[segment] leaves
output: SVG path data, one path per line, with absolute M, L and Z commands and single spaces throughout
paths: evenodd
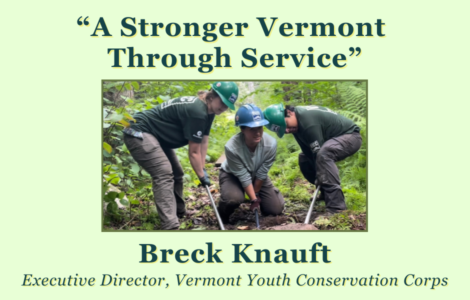
M 108 143 L 104 142 L 103 143 L 103 147 L 108 153 L 112 153 L 112 148 Z
M 134 81 L 131 83 L 135 91 L 136 91 L 140 89 L 140 87 L 138 83 L 139 82 Z
M 123 120 L 120 120 L 119 123 L 123 125 L 125 127 L 129 127 L 130 125 L 127 121 Z
M 130 163 L 131 171 L 131 172 L 137 175 L 140 169 L 141 168 L 137 165 L 139 164 L 133 163 L 131 165 Z
M 195 96 L 199 90 L 206 90 L 210 82 L 168 81 L 115 81 L 103 83 L 103 90 L 108 90 L 114 94 L 103 100 L 103 165 L 104 185 L 112 184 L 123 192 L 102 197 L 104 201 L 110 204 L 104 219 L 104 226 L 120 228 L 129 222 L 123 229 L 130 230 L 161 230 L 160 220 L 153 200 L 152 177 L 135 162 L 123 141 L 122 127 L 136 121 L 133 116 L 137 113 L 179 96 Z M 241 93 L 237 105 L 244 103 L 254 103 L 263 109 L 269 105 L 282 102 L 295 105 L 316 104 L 326 106 L 356 121 L 362 129 L 363 145 L 359 153 L 338 163 L 343 190 L 348 208 L 354 211 L 364 211 L 366 207 L 366 142 L 365 93 L 366 89 L 365 84 L 354 82 L 312 81 L 261 82 L 239 83 Z M 287 135 L 281 140 L 274 134 L 264 131 L 276 138 L 278 144 L 276 160 L 269 173 L 274 185 L 280 190 L 286 201 L 285 222 L 302 223 L 302 214 L 295 215 L 299 212 L 305 213 L 312 195 L 312 186 L 303 177 L 298 166 L 298 156 L 300 149 L 294 138 Z M 195 214 L 181 219 L 182 229 L 203 230 L 217 230 L 217 221 L 204 188 L 196 188 L 199 182 L 188 159 L 188 146 L 175 150 L 184 172 L 184 196 L 188 210 L 194 210 Z M 212 125 L 206 160 L 214 163 L 220 156 L 228 139 L 240 131 L 234 124 L 235 113 L 228 112 L 216 117 Z M 243 203 L 240 210 L 247 213 L 248 219 L 240 219 L 238 224 L 229 229 L 249 230 L 254 227 L 253 215 Z M 214 198 L 218 202 L 218 172 L 206 164 L 215 191 Z M 119 210 L 113 203 L 117 197 L 123 205 L 129 205 L 128 210 Z M 319 202 L 315 207 L 316 213 L 325 209 L 324 202 Z M 337 228 L 346 228 L 345 222 L 339 222 Z M 359 219 L 352 216 L 350 221 L 355 222 Z M 250 84 L 253 88 L 247 89 Z
M 119 114 L 115 112 L 114 112 L 109 115 L 104 119 L 110 122 L 118 122 L 123 119 L 123 115 Z
M 116 192 L 109 192 L 109 193 L 105 195 L 104 200 L 105 202 L 109 202 L 113 201 L 118 197 L 118 193 Z
M 114 202 L 109 202 L 106 209 L 108 210 L 106 211 L 113 213 L 117 213 L 118 209 L 118 207 L 117 203 L 113 201 Z
M 136 122 L 136 120 L 128 113 L 123 113 L 124 117 L 128 119 L 129 120 Z

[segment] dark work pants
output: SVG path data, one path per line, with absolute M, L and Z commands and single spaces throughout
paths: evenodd
M 177 214 L 185 214 L 185 204 L 183 198 L 183 170 L 173 149 L 166 149 L 161 147 L 159 141 L 152 135 L 147 133 L 143 133 L 143 140 L 124 134 L 124 141 L 128 149 L 136 162 L 144 168 L 152 177 L 152 184 L 154 199 L 162 225 L 162 229 L 175 229 L 179 227 L 179 222 Z
M 222 169 L 219 170 L 219 181 L 221 196 L 218 208 L 220 214 L 224 221 L 227 222 L 229 217 L 234 211 L 237 208 L 245 201 L 245 192 L 243 186 L 236 176 L 226 172 Z M 261 201 L 260 205 L 260 209 L 263 215 L 278 215 L 282 213 L 285 201 L 282 195 L 277 188 L 274 187 L 268 176 L 264 181 L 260 191 L 259 192 L 259 196 Z
M 344 159 L 354 154 L 360 149 L 362 142 L 362 138 L 359 132 L 355 132 L 330 139 L 323 144 L 316 156 L 316 162 L 310 160 L 307 156 L 302 153 L 299 154 L 299 167 L 305 178 L 314 185 L 316 178 L 321 186 L 321 191 L 324 196 L 327 209 L 333 213 L 347 209 L 345 202 L 343 193 L 340 184 L 339 171 L 335 163 Z

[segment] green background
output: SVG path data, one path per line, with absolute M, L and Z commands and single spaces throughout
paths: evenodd
M 419 297 L 461 299 L 466 292 L 468 261 L 468 174 L 468 115 L 468 47 L 467 1 L 448 1 L 433 5 L 429 2 L 393 1 L 300 1 L 272 2 L 238 1 L 234 2 L 194 1 L 96 2 L 30 1 L 6 5 L 1 22 L 3 28 L 1 54 L 2 99 L 1 186 L 2 211 L 1 224 L 2 232 L 0 293 L 8 299 L 95 299 L 99 298 L 126 299 L 134 297 L 207 299 L 212 298 L 237 299 L 249 297 L 283 299 L 288 297 L 368 299 L 411 299 Z M 331 232 L 197 232 L 101 233 L 101 79 L 256 80 L 280 80 L 365 79 L 369 81 L 368 134 L 368 233 Z M 275 276 L 287 273 L 294 281 L 298 274 L 328 277 L 398 277 L 399 287 L 297 287 L 293 281 L 291 287 L 246 287 L 248 280 L 244 279 L 241 287 L 176 287 L 176 274 L 195 276 Z M 130 46 L 140 53 L 215 53 L 214 47 L 219 46 L 232 57 L 233 68 L 216 70 L 206 76 L 193 69 L 158 67 L 154 69 L 114 69 L 106 48 Z M 220 38 L 216 43 L 206 43 L 196 37 L 124 38 L 119 36 L 121 19 L 128 16 L 162 23 L 249 22 L 244 38 Z M 331 22 L 335 24 L 384 21 L 386 37 L 282 38 L 276 30 L 269 38 L 264 37 L 256 17 L 279 17 L 276 29 L 283 22 Z M 241 69 L 241 51 L 246 48 L 258 48 L 258 59 L 261 53 L 306 53 L 309 46 L 315 47 L 315 53 L 348 54 L 349 47 L 362 47 L 362 56 L 349 58 L 345 69 L 298 69 L 288 60 L 284 69 Z M 252 243 L 257 249 L 309 249 L 314 242 L 326 244 L 331 250 L 331 264 L 232 264 L 232 243 Z M 167 278 L 170 289 L 124 287 L 21 287 L 24 273 L 40 277 L 66 277 L 76 275 L 101 278 L 102 274 L 118 274 L 124 277 L 154 276 Z M 141 243 L 155 243 L 158 248 L 189 249 L 204 248 L 206 241 L 223 250 L 224 264 L 139 264 Z M 405 287 L 402 279 L 408 274 L 424 277 L 449 277 L 448 287 Z M 90 38 L 99 16 L 105 19 L 113 38 Z M 90 26 L 79 27 L 75 21 L 81 16 L 89 16 Z

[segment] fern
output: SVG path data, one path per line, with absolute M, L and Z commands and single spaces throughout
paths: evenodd
M 342 105 L 343 110 L 362 116 L 365 116 L 366 112 L 366 93 L 364 89 L 351 85 L 341 84 L 337 86 L 340 93 Z
M 361 127 L 365 127 L 366 123 L 366 118 L 361 115 L 350 111 L 344 110 L 338 110 L 337 113 L 349 119 L 354 121 L 357 125 Z

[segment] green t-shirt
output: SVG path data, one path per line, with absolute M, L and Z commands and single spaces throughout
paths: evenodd
M 304 154 L 313 159 L 316 154 L 324 143 L 328 140 L 342 135 L 360 131 L 360 128 L 351 120 L 327 108 L 319 106 L 312 105 L 310 106 L 298 106 L 294 108 L 298 123 L 298 132 L 294 134 L 294 136 L 299 144 Z
M 133 129 L 151 134 L 155 136 L 163 148 L 179 148 L 186 145 L 191 141 L 200 144 L 204 135 L 209 135 L 211 126 L 215 116 L 214 114 L 208 114 L 207 109 L 207 105 L 197 97 L 188 96 L 190 97 L 181 97 L 169 100 L 151 109 L 138 113 L 133 116 L 137 122 L 131 125 Z

